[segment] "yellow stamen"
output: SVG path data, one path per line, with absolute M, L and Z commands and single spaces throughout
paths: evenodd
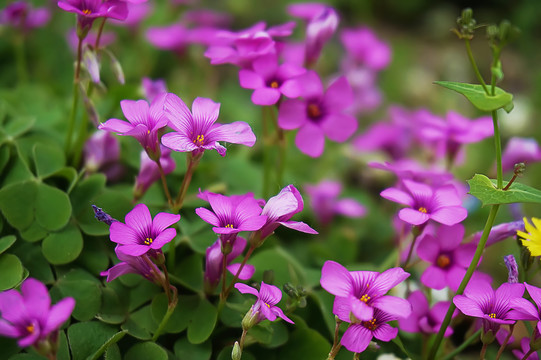
M 35 325 L 31 324 L 27 326 L 26 327 L 26 331 L 27 329 L 28 333 L 32 334 L 35 330 L 34 326 Z
M 269 305 L 270 304 L 264 303 L 268 308 L 272 307 Z
M 270 87 L 273 88 L 278 88 L 279 86 L 278 82 L 277 81 L 273 81 L 270 83 Z
M 366 294 L 364 294 L 359 300 L 366 303 L 372 298 Z
M 321 112 L 320 107 L 316 104 L 309 104 L 307 108 L 308 116 L 312 118 L 317 118 L 321 116 Z
M 89 9 L 85 9 L 81 11 L 84 13 L 82 14 L 89 15 L 93 12 Z
M 418 210 L 418 211 L 426 214 L 427 213 L 427 209 L 424 207 L 420 207 Z
M 204 142 L 204 135 L 198 135 L 193 141 L 194 144 L 199 143 L 197 144 L 202 145 Z
M 147 237 L 144 242 L 145 245 L 151 245 L 153 243 L 153 239 L 149 237 Z
M 448 255 L 443 254 L 439 256 L 438 257 L 436 262 L 439 268 L 446 268 L 450 263 L 451 261 Z
M 496 314 L 495 313 L 491 313 L 490 315 L 489 313 L 489 317 L 495 319 L 496 318 Z
M 229 228 L 233 228 L 235 227 L 231 224 L 228 224 L 224 227 Z
M 374 318 L 370 321 L 363 321 L 362 324 L 364 327 L 372 331 L 373 331 L 377 328 L 376 319 Z

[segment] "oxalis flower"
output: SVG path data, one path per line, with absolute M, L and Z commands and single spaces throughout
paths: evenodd
M 537 337 L 541 336 L 541 293 L 541 289 L 537 287 L 524 283 L 525 287 L 535 304 L 535 306 L 529 301 L 523 298 L 516 298 L 511 300 L 511 307 L 514 309 L 513 314 L 513 318 L 518 320 L 535 321 L 537 322 L 535 331 Z
M 110 237 L 111 241 L 120 244 L 118 251 L 131 256 L 139 256 L 154 251 L 159 251 L 164 245 L 172 240 L 176 235 L 176 230 L 168 227 L 179 221 L 180 215 L 165 213 L 158 213 L 152 220 L 148 207 L 144 204 L 138 204 L 125 217 L 125 224 L 119 221 L 113 222 L 110 227 Z
M 333 308 L 333 313 L 337 315 L 343 312 L 351 313 L 358 319 L 362 321 L 371 321 L 374 317 L 374 313 L 376 309 L 380 309 L 393 317 L 407 317 L 411 312 L 411 306 L 409 302 L 404 299 L 393 296 L 385 295 L 389 290 L 410 276 L 401 268 L 393 268 L 381 273 L 370 271 L 354 271 L 350 272 L 340 264 L 333 261 L 326 261 L 322 269 L 322 273 L 320 281 L 322 287 L 330 293 L 336 296 Z
M 273 321 L 278 317 L 279 317 L 288 322 L 294 324 L 294 322 L 286 316 L 280 308 L 274 305 L 279 303 L 282 297 L 282 292 L 278 287 L 262 282 L 259 291 L 256 289 L 242 283 L 237 283 L 233 286 L 243 294 L 249 293 L 257 297 L 257 300 L 250 310 L 251 315 L 256 317 L 256 323 L 266 319 Z
M 121 262 L 113 266 L 107 270 L 99 274 L 102 276 L 107 276 L 107 282 L 112 281 L 118 277 L 125 274 L 132 273 L 138 274 L 144 277 L 144 278 L 161 286 L 165 279 L 164 275 L 150 259 L 144 259 L 146 255 L 140 256 L 131 256 L 119 251 L 120 245 L 116 245 L 115 252 L 118 258 Z
M 406 190 L 391 188 L 386 189 L 379 194 L 384 198 L 410 207 L 399 210 L 398 216 L 401 220 L 413 225 L 420 225 L 432 220 L 445 225 L 453 225 L 459 223 L 467 217 L 467 210 L 461 206 L 461 201 L 455 188 L 449 184 L 433 188 L 428 185 L 404 179 L 402 182 Z
M 28 278 L 21 284 L 21 293 L 13 289 L 5 291 L 0 293 L 0 335 L 12 338 L 17 338 L 19 347 L 35 346 L 37 348 L 43 342 L 47 342 L 51 336 L 53 339 L 61 325 L 70 317 L 75 305 L 75 301 L 72 297 L 64 298 L 55 305 L 51 306 L 51 300 L 46 286 L 38 280 L 32 278 Z
M 399 319 L 399 326 L 401 330 L 413 333 L 434 334 L 438 332 L 445 317 L 447 311 L 450 305 L 450 301 L 442 301 L 435 304 L 430 309 L 428 300 L 421 290 L 416 290 L 411 293 L 407 300 L 412 304 L 412 314 L 407 318 Z M 447 337 L 452 335 L 453 331 L 451 327 L 447 327 L 444 336 Z M 453 316 L 457 315 L 456 309 Z
M 541 256 L 541 219 L 536 218 L 532 218 L 533 224 L 530 224 L 526 218 L 523 219 L 526 232 L 520 231 L 516 231 L 517 235 L 521 237 L 522 245 L 526 247 L 530 252 L 531 256 Z
M 165 109 L 169 122 L 169 126 L 176 131 L 165 134 L 162 138 L 162 144 L 167 147 L 180 152 L 191 152 L 195 155 L 201 154 L 206 150 L 214 149 L 223 157 L 226 153 L 226 148 L 218 143 L 218 141 L 223 141 L 252 147 L 257 139 L 247 123 L 239 121 L 223 125 L 215 123 L 219 115 L 220 104 L 213 101 L 207 98 L 196 98 L 193 103 L 191 112 L 184 102 L 176 94 L 168 93 L 165 102 Z
M 128 9 L 125 2 L 117 0 L 59 0 L 57 4 L 63 10 L 77 14 L 78 32 L 81 31 L 80 37 L 84 38 L 91 27 L 94 20 L 101 17 L 105 17 L 120 20 L 125 20 L 128 15 Z

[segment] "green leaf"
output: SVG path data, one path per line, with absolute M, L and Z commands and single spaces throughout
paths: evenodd
M 91 206 L 93 203 L 118 220 L 122 221 L 127 213 L 132 210 L 133 206 L 127 197 L 117 192 L 110 190 L 106 190 L 93 199 L 93 202 L 88 201 L 86 209 L 77 216 L 78 224 L 83 232 L 90 235 L 109 235 L 109 226 L 95 219 L 93 210 Z
M 128 350 L 123 360 L 150 360 L 148 359 L 157 360 L 168 360 L 168 356 L 166 351 L 161 347 L 155 343 L 151 342 L 147 342 L 141 343 L 135 345 Z
M 108 347 L 105 353 L 104 358 L 106 360 L 122 360 L 120 350 L 117 344 L 112 344 L 112 345 Z
M 275 284 L 281 285 L 292 280 L 294 278 L 298 278 L 302 284 L 305 282 L 306 276 L 302 267 L 295 258 L 290 255 L 287 251 L 279 247 L 275 248 L 259 251 L 250 259 L 249 263 L 254 265 L 256 269 L 254 276 L 254 278 L 261 279 L 264 271 L 267 270 L 273 270 L 275 279 Z
M 57 355 L 57 360 L 69 360 L 71 359 L 68 342 L 67 339 L 65 332 L 63 330 L 59 332 L 58 350 Z
M 41 240 L 47 236 L 48 235 L 48 231 L 46 230 L 40 225 L 36 222 L 33 222 L 30 226 L 20 232 L 22 239 L 28 242 L 36 242 Z
M 49 234 L 42 242 L 42 250 L 45 257 L 52 265 L 60 265 L 69 263 L 76 259 L 83 249 L 83 238 L 78 228 L 74 224 L 70 224 L 61 231 Z
M 4 124 L 4 131 L 9 137 L 16 138 L 22 135 L 32 128 L 35 122 L 35 118 L 27 116 L 17 116 L 19 117 L 13 118 Z
M 209 360 L 212 354 L 212 345 L 210 341 L 208 341 L 198 345 L 195 345 L 189 342 L 186 338 L 183 338 L 174 343 L 174 352 L 176 356 L 180 359 L 201 360 Z
M 35 214 L 37 222 L 44 228 L 51 231 L 59 230 L 65 226 L 69 220 L 72 210 L 69 198 L 66 193 L 56 188 L 43 183 L 38 184 L 38 190 L 35 205 Z
M 203 257 L 198 254 L 193 254 L 189 256 L 184 258 L 183 258 L 179 265 L 175 268 L 174 274 L 182 284 L 184 286 L 196 292 L 200 292 L 203 287 L 203 270 L 202 272 Z
M 88 357 L 87 359 L 91 360 L 95 360 L 99 359 L 102 354 L 113 344 L 115 344 L 123 338 L 127 332 L 125 331 L 121 331 L 119 332 L 118 332 L 107 340 L 93 355 Z
M 102 192 L 105 186 L 106 180 L 105 174 L 93 174 L 78 183 L 70 194 L 70 200 L 72 204 L 74 216 L 78 218 L 82 212 L 87 212 L 91 210 L 92 200 Z
M 102 291 L 102 306 L 100 311 L 97 315 L 97 318 L 102 321 L 111 324 L 118 324 L 123 323 L 127 316 L 127 304 L 121 300 L 115 290 L 111 288 L 104 288 Z
M 6 358 L 7 358 L 12 355 L 17 354 L 20 350 L 20 348 L 18 347 L 16 339 L 8 338 L 4 337 L 0 337 L 0 349 L 2 349 L 2 355 Z
M 36 169 L 37 177 L 44 178 L 58 171 L 63 167 L 65 163 L 65 159 L 64 152 L 58 146 L 54 146 L 42 143 L 37 143 L 39 144 L 35 144 L 32 150 Z
M 193 312 L 197 307 L 199 302 L 199 297 L 195 294 L 190 296 L 180 296 L 177 305 L 166 326 L 165 327 L 164 331 L 170 333 L 179 333 L 185 329 L 186 329 L 192 316 Z M 161 293 L 154 297 L 151 305 L 152 315 L 154 319 L 157 323 L 160 323 L 166 313 L 168 305 L 167 296 L 163 293 Z
M 22 281 L 23 277 L 23 267 L 21 262 L 18 257 L 12 254 L 2 254 L 0 257 L 0 291 L 10 289 L 14 287 Z
M 98 352 L 104 344 L 111 340 L 114 336 L 118 336 L 117 330 L 113 327 L 97 321 L 92 321 L 88 322 L 81 322 L 73 324 L 68 328 L 67 333 L 72 354 L 74 360 L 85 360 Z
M 10 225 L 18 229 L 23 230 L 31 225 L 34 220 L 34 203 L 38 190 L 38 184 L 34 181 L 27 181 L 16 183 L 3 187 L 0 191 L 0 210 Z
M 0 174 L 8 163 L 10 156 L 10 147 L 8 146 L 0 146 Z
M 494 96 L 487 95 L 482 85 L 444 81 L 435 81 L 434 83 L 464 95 L 475 107 L 483 111 L 490 112 L 502 108 L 509 113 L 512 108 L 513 95 L 504 91 L 503 89 L 496 87 Z
M 223 348 L 218 355 L 217 360 L 231 360 L 232 346 L 228 346 L 224 348 Z M 256 359 L 249 351 L 249 350 L 244 349 L 242 353 L 242 360 L 256 360 Z M 299 358 L 304 360 L 306 358 Z M 282 358 L 285 359 L 287 358 Z
M 483 206 L 488 205 L 518 203 L 541 203 L 541 191 L 523 184 L 514 182 L 508 190 L 497 189 L 495 185 L 498 181 L 490 179 L 484 175 L 480 174 L 475 174 L 473 178 L 467 181 L 470 187 L 469 193 L 477 198 L 481 201 Z M 504 188 L 508 182 L 504 182 Z
M 42 253 L 41 248 L 30 243 L 19 243 L 13 251 L 19 258 L 27 270 L 37 279 L 47 284 L 53 283 L 55 280 L 50 265 L 44 257 Z
M 8 235 L 1 238 L 0 239 L 0 254 L 1 254 L 13 245 L 13 244 L 16 240 L 16 237 L 13 235 Z
M 198 344 L 202 343 L 209 338 L 213 331 L 217 320 L 217 310 L 208 300 L 202 299 L 194 313 L 188 326 L 187 339 L 193 344 Z
M 78 279 L 69 273 L 58 281 L 57 286 L 61 294 L 65 297 L 70 296 L 74 298 L 76 302 L 74 310 L 72 314 L 74 318 L 80 321 L 86 321 L 95 317 L 101 307 L 102 301 L 102 292 L 99 284 L 93 281 Z
M 47 358 L 41 355 L 28 353 L 19 353 L 21 354 L 17 354 L 9 358 L 9 360 L 47 360 Z
M 291 333 L 288 343 L 278 349 L 278 358 L 283 359 L 325 359 L 331 346 L 327 339 L 318 332 L 309 328 L 304 327 L 302 328 L 298 328 Z

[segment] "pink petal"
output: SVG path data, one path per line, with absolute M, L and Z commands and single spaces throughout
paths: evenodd
M 348 297 L 353 294 L 354 289 L 351 276 L 348 270 L 339 263 L 332 261 L 326 261 L 322 267 L 320 283 L 325 290 L 334 295 L 340 297 Z
M 260 289 L 259 294 L 260 299 L 269 305 L 274 305 L 278 303 L 281 299 L 282 297 L 282 293 L 280 289 L 278 287 L 271 285 L 270 285 L 263 282 L 262 281 Z
M 460 224 L 454 224 L 456 225 L 448 226 L 442 225 L 438 230 L 438 241 L 441 245 L 441 250 L 449 251 L 457 248 L 463 240 L 465 231 L 464 226 Z
M 172 228 L 168 228 L 163 231 L 155 238 L 150 246 L 153 249 L 158 250 L 156 249 L 161 249 L 165 244 L 170 242 L 176 235 L 176 230 Z
M 308 121 L 306 117 L 306 103 L 301 100 L 294 99 L 292 100 L 287 100 L 283 101 L 280 105 L 278 117 L 278 123 L 280 127 L 285 130 L 289 130 L 298 128 L 304 124 Z
M 463 295 L 456 295 L 453 299 L 454 303 L 460 311 L 466 315 L 474 317 L 483 317 L 484 315 L 483 311 L 480 308 L 478 303 L 471 299 Z
M 161 139 L 162 144 L 167 147 L 173 150 L 181 152 L 190 152 L 199 148 L 192 142 L 190 138 L 178 132 L 172 132 L 163 135 Z
M 243 294 L 249 293 L 259 298 L 259 293 L 256 289 L 249 286 L 245 284 L 241 283 L 235 283 L 234 287 L 238 290 Z
M 280 308 L 276 306 L 274 306 L 270 308 L 270 311 L 282 319 L 289 323 L 294 324 L 294 322 L 286 316 Z
M 539 288 L 526 283 L 525 286 L 532 299 L 535 303 L 537 306 L 537 307 L 541 309 L 541 289 Z
M 163 231 L 166 228 L 172 225 L 180 220 L 180 215 L 161 212 L 156 215 L 152 221 L 152 227 L 154 231 L 159 232 Z
M 263 77 L 267 81 L 273 77 L 277 71 L 278 67 L 278 62 L 276 54 L 265 55 L 260 57 L 253 62 L 252 66 L 255 72 Z
M 406 272 L 401 268 L 397 267 L 398 268 L 392 268 L 385 271 L 377 276 L 374 282 L 370 285 L 375 294 L 385 294 L 389 290 L 403 281 L 411 275 Z
M 135 126 L 139 124 L 147 125 L 149 121 L 149 107 L 148 103 L 144 100 L 132 101 L 134 100 L 122 100 L 120 103 L 124 115 L 129 122 Z
M 324 96 L 324 100 L 325 104 L 334 109 L 342 111 L 352 105 L 354 97 L 353 96 L 353 91 L 350 85 L 345 76 L 341 76 L 330 85 L 327 90 Z
M 466 209 L 460 206 L 452 206 L 446 207 L 441 208 L 430 214 L 431 219 L 445 225 L 454 225 L 462 221 L 466 218 L 468 214 Z
M 21 288 L 22 295 L 27 306 L 27 311 L 31 318 L 42 319 L 48 313 L 51 302 L 50 298 L 49 293 L 45 285 L 41 282 L 37 280 L 32 278 L 28 278 L 22 283 Z
M 133 125 L 128 122 L 122 120 L 116 119 L 110 119 L 104 123 L 100 124 L 98 127 L 98 129 L 106 131 L 114 132 L 122 134 L 127 132 L 133 129 L 135 125 Z
M 379 195 L 386 199 L 391 201 L 410 206 L 413 206 L 414 202 L 414 200 L 411 196 L 411 195 L 403 191 L 396 188 L 390 188 L 383 190 Z
M 118 248 L 118 251 L 127 255 L 134 256 L 139 256 L 147 253 L 150 249 L 150 247 L 145 245 L 123 245 Z
M 241 87 L 247 89 L 257 89 L 261 88 L 265 86 L 265 82 L 263 78 L 258 74 L 251 70 L 243 69 L 239 71 L 239 82 Z
M 191 135 L 189 133 L 192 128 L 192 115 L 189 109 L 183 101 L 176 95 L 172 93 L 168 93 L 166 97 L 164 105 L 164 109 L 166 113 L 170 123 L 170 125 L 174 130 L 183 132 L 187 136 Z
M 423 234 L 418 241 L 417 254 L 421 259 L 426 261 L 430 263 L 435 263 L 440 252 L 440 245 L 435 237 L 430 234 Z
M 256 141 L 256 138 L 250 126 L 246 123 L 241 121 L 237 121 L 229 124 L 225 124 L 215 128 L 208 133 L 209 141 L 212 139 L 214 141 L 222 141 L 236 144 L 240 144 L 245 145 L 250 147 L 254 145 Z
M 447 286 L 446 279 L 446 272 L 440 268 L 436 266 L 430 266 L 422 274 L 420 279 L 423 284 L 428 287 L 439 290 L 444 288 Z
M 131 244 L 139 244 L 140 240 L 140 236 L 135 230 L 121 222 L 116 221 L 111 224 L 110 229 L 110 240 L 116 243 L 124 245 Z
M 245 264 L 238 276 L 238 279 L 243 280 L 248 280 L 252 277 L 255 272 L 255 268 L 254 266 L 249 264 Z M 239 263 L 235 263 L 230 265 L 229 266 L 228 264 L 227 269 L 231 274 L 236 275 L 241 264 Z
M 75 300 L 70 297 L 60 300 L 58 303 L 51 307 L 51 309 L 48 314 L 47 321 L 42 335 L 50 334 L 49 333 L 56 330 L 70 317 L 73 310 L 75 306 Z
M 350 304 L 351 308 L 350 309 L 354 316 L 358 319 L 364 321 L 369 321 L 373 319 L 374 315 L 374 307 L 368 305 L 364 302 L 352 297 L 350 297 Z
M 0 318 L 0 335 L 7 337 L 13 338 L 17 338 L 21 335 L 19 330 L 15 327 L 6 321 L 4 319 Z
M 241 231 L 255 231 L 260 229 L 265 225 L 267 221 L 267 217 L 265 216 L 253 216 L 245 220 L 239 225 L 239 229 L 241 229 Z
M 398 329 L 392 327 L 388 324 L 384 323 L 385 324 L 380 324 L 374 331 L 374 337 L 378 339 L 379 340 L 388 342 L 396 337 L 398 333 Z
M 378 297 L 372 301 L 372 306 L 377 308 L 394 317 L 401 318 L 406 318 L 410 315 L 412 311 L 412 307 L 410 303 L 405 299 L 400 298 L 393 296 L 389 296 L 384 296 Z
M 419 225 L 423 224 L 429 220 L 430 218 L 428 214 L 409 208 L 404 208 L 399 211 L 398 215 L 401 220 L 413 225 Z
M 204 134 L 215 123 L 218 118 L 220 107 L 220 103 L 217 103 L 212 100 L 207 98 L 198 97 L 193 101 L 192 108 L 192 113 L 193 121 L 195 125 L 195 129 L 201 131 L 201 134 Z
M 345 198 L 336 202 L 334 209 L 335 212 L 342 215 L 355 218 L 364 216 L 366 213 L 366 208 L 357 201 L 353 199 Z
M 373 337 L 373 333 L 363 326 L 359 324 L 355 324 L 348 327 L 341 340 L 341 344 L 348 350 L 352 352 L 359 353 L 363 352 L 368 346 Z
M 347 114 L 334 113 L 327 116 L 321 125 L 326 136 L 330 139 L 337 142 L 343 142 L 347 140 L 356 131 L 358 126 L 358 122 L 356 118 L 352 116 Z
M 197 208 L 195 211 L 198 216 L 199 216 L 206 222 L 217 227 L 221 226 L 220 225 L 220 221 L 216 215 L 212 212 L 209 210 L 205 208 Z
M 351 310 L 350 312 L 351 307 L 349 298 L 341 297 L 336 296 L 333 304 L 333 308 L 332 312 L 341 320 L 347 322 L 351 321 L 350 318 Z
M 298 131 L 295 139 L 295 143 L 298 148 L 304 153 L 312 157 L 319 157 L 323 153 L 325 141 L 323 131 L 319 127 L 314 125 L 310 123 L 305 123 Z
M 262 88 L 256 89 L 253 93 L 251 97 L 252 102 L 257 105 L 261 105 L 265 106 L 269 105 L 273 105 L 277 103 L 281 95 L 280 91 L 278 89 L 263 87 Z
M 289 221 L 285 221 L 281 222 L 277 222 L 280 224 L 286 227 L 299 231 L 306 233 L 313 234 L 318 234 L 318 232 L 317 231 L 313 229 L 308 225 L 303 222 Z
M 137 205 L 126 215 L 125 219 L 126 225 L 135 230 L 139 236 L 143 238 L 150 235 L 150 229 L 152 225 L 152 218 L 149 210 L 146 205 L 141 203 Z

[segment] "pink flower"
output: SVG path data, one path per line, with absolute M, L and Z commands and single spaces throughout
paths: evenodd
M 134 190 L 134 197 L 137 199 L 144 195 L 145 193 L 152 184 L 160 179 L 160 174 L 158 166 L 155 161 L 149 158 L 146 152 L 142 151 L 140 158 L 140 167 L 139 172 L 136 178 Z M 165 147 L 160 150 L 160 158 L 159 160 L 165 175 L 170 173 L 175 170 L 176 165 L 175 161 L 171 157 L 171 150 Z
M 348 53 L 351 56 L 357 61 L 366 66 L 375 70 L 381 70 L 388 66 L 391 60 L 391 49 L 386 43 L 377 38 L 376 34 L 369 28 L 363 26 L 355 29 L 344 29 L 341 34 L 340 38 Z
M 127 19 L 128 11 L 127 5 L 125 2 L 117 0 L 58 0 L 58 6 L 65 11 L 72 12 L 77 14 L 78 30 L 80 37 L 84 38 L 91 27 L 95 19 L 103 17 L 121 20 Z
M 356 119 L 344 111 L 353 103 L 353 92 L 345 77 L 341 77 L 334 81 L 325 92 L 317 72 L 309 71 L 296 79 L 301 83 L 303 100 L 297 99 L 287 99 L 279 106 L 278 123 L 281 128 L 286 130 L 299 129 L 295 139 L 296 146 L 304 153 L 312 157 L 319 157 L 323 152 L 324 148 L 325 136 L 336 142 L 344 142 L 356 131 L 358 124 Z
M 146 254 L 139 256 L 132 256 L 119 251 L 120 245 L 116 245 L 115 252 L 120 262 L 105 271 L 100 273 L 101 276 L 107 276 L 106 282 L 110 282 L 122 275 L 130 273 L 138 274 L 142 276 L 146 279 L 159 285 L 161 285 L 165 279 L 163 274 L 154 263 L 150 260 Z
M 459 223 L 467 217 L 467 210 L 461 206 L 461 201 L 454 186 L 450 185 L 445 185 L 434 188 L 424 184 L 405 179 L 402 182 L 406 190 L 395 188 L 387 188 L 379 194 L 386 199 L 409 206 L 400 210 L 398 214 L 401 220 L 414 225 L 420 225 L 424 224 L 431 219 L 445 225 L 453 225 Z
M 98 130 L 85 142 L 84 150 L 85 168 L 91 173 L 100 170 L 105 174 L 108 180 L 113 180 L 118 178 L 123 172 L 123 168 L 120 162 L 120 145 L 118 139 L 107 131 Z
M 514 169 L 514 165 L 518 163 L 533 163 L 541 161 L 541 150 L 537 142 L 534 138 L 526 138 L 512 137 L 507 143 L 502 155 L 502 165 L 503 171 L 511 171 Z
M 412 312 L 410 316 L 406 318 L 402 318 L 398 320 L 400 329 L 404 331 L 413 333 L 434 334 L 438 332 L 441 326 L 450 305 L 450 301 L 443 301 L 436 303 L 431 309 L 429 306 L 428 300 L 421 290 L 417 290 L 412 292 L 407 299 L 412 304 Z M 452 328 L 448 327 L 445 332 L 444 336 L 447 337 L 453 334 Z M 453 316 L 457 314 L 456 310 Z
M 256 289 L 241 283 L 237 283 L 233 286 L 243 294 L 249 293 L 257 297 L 257 300 L 250 310 L 254 315 L 257 314 L 259 322 L 265 319 L 272 321 L 279 317 L 288 322 L 294 324 L 294 322 L 286 316 L 280 308 L 274 305 L 279 303 L 282 297 L 280 289 L 275 286 L 263 283 L 262 283 L 259 291 Z
M 2 10 L 0 12 L 0 24 L 7 25 L 20 29 L 24 32 L 27 32 L 32 29 L 44 26 L 50 20 L 50 13 L 48 9 L 44 7 L 42 8 L 33 8 L 31 4 L 21 0 L 22 1 L 15 1 L 8 5 Z

